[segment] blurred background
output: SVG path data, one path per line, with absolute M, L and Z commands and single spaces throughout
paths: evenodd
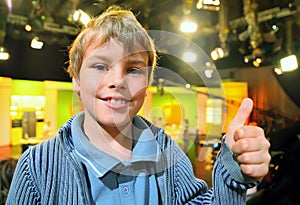
M 148 90 L 147 98 L 140 114 L 157 124 L 164 127 L 176 140 L 191 159 L 197 176 L 205 179 L 210 183 L 211 170 L 220 144 L 220 138 L 226 131 L 228 125 L 234 116 L 243 97 L 251 97 L 254 101 L 254 109 L 248 123 L 262 126 L 271 145 L 272 162 L 270 166 L 270 173 L 258 189 L 269 191 L 265 200 L 252 202 L 254 204 L 279 204 L 281 200 L 275 200 L 279 193 L 283 191 L 294 200 L 289 204 L 296 204 L 295 184 L 299 182 L 299 161 L 294 158 L 299 150 L 299 132 L 300 98 L 299 92 L 300 74 L 298 67 L 300 44 L 300 0 L 270 0 L 266 1 L 248 0 L 142 0 L 133 1 L 101 0 L 96 1 L 84 0 L 0 0 L 0 107 L 2 128 L 0 139 L 0 158 L 17 157 L 29 147 L 55 135 L 59 127 L 73 115 L 83 110 L 78 98 L 73 94 L 71 80 L 65 71 L 68 65 L 68 56 L 67 49 L 81 29 L 92 17 L 96 16 L 113 4 L 119 5 L 132 10 L 145 29 L 149 30 L 170 32 L 184 38 L 184 42 L 191 42 L 202 50 L 197 52 L 187 45 L 177 57 L 161 50 L 159 54 L 158 68 L 153 84 Z M 278 180 L 284 176 L 289 177 L 282 189 Z M 198 63 L 197 58 L 201 58 L 201 67 Z M 278 184 L 275 192 L 273 184 Z M 289 199 L 284 199 L 287 204 Z

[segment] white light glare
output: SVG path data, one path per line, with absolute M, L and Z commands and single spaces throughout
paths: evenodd
M 220 0 L 198 0 L 197 5 L 196 3 L 196 8 L 199 9 L 215 10 L 218 11 L 219 9 L 220 4 Z
M 185 21 L 181 23 L 180 28 L 181 31 L 187 33 L 191 33 L 196 32 L 198 25 L 194 22 L 189 21 Z
M 212 60 L 215 60 L 220 59 L 224 57 L 224 53 L 222 49 L 220 48 L 216 48 L 211 52 L 211 56 Z
M 218 0 L 203 0 L 203 4 L 207 5 L 211 5 L 218 6 L 220 5 L 220 1 Z
M 44 43 L 41 41 L 40 41 L 38 37 L 34 37 L 31 42 L 31 47 L 35 49 L 41 49 L 43 47 Z
M 12 1 L 13 0 L 6 0 L 6 2 L 8 9 L 11 14 L 12 11 L 12 6 L 13 8 Z
M 183 59 L 187 62 L 195 62 L 197 58 L 196 54 L 193 52 L 184 52 L 183 55 Z
M 272 29 L 271 34 L 275 34 L 279 29 L 279 27 L 278 26 L 274 24 L 273 26 L 272 24 Z
M 281 68 L 283 72 L 288 72 L 296 70 L 298 68 L 297 57 L 295 55 L 292 55 L 285 57 L 280 60 Z
M 8 60 L 10 56 L 7 50 L 2 46 L 0 46 L 0 60 Z
M 274 67 L 274 71 L 277 75 L 281 75 L 283 73 L 281 69 L 276 67 L 275 69 Z
M 206 77 L 210 79 L 211 77 L 212 79 L 213 70 L 211 69 L 206 69 L 204 72 Z
M 229 54 L 229 50 L 228 46 L 220 46 L 222 47 L 218 47 L 214 49 L 211 53 L 211 58 L 212 60 L 216 60 L 221 59 L 228 56 Z
M 90 16 L 82 10 L 78 9 L 80 10 L 75 11 L 73 14 L 73 21 L 79 21 L 84 25 L 86 25 L 90 20 Z
M 185 84 L 185 88 L 190 89 L 191 87 L 191 85 L 189 84 Z

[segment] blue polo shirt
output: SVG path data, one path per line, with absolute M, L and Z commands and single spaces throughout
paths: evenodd
M 139 136 L 134 136 L 139 140 L 135 140 L 132 152 L 132 159 L 128 161 L 120 161 L 112 156 L 111 156 L 92 145 L 83 131 L 83 125 L 84 113 L 80 113 L 74 117 L 72 124 L 72 128 L 73 141 L 75 148 L 74 154 L 76 158 L 83 166 L 83 170 L 86 174 L 87 183 L 90 191 L 91 196 L 95 204 L 107 204 L 130 205 L 139 204 L 143 205 L 150 204 L 152 205 L 161 204 L 161 197 L 159 197 L 159 191 L 158 184 L 155 173 L 156 173 L 156 168 L 159 161 L 160 151 L 159 147 L 155 138 L 151 131 L 143 121 L 138 117 L 133 118 L 133 126 L 136 131 L 135 133 L 140 133 Z

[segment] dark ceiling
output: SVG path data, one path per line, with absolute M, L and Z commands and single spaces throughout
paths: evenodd
M 67 66 L 67 47 L 75 37 L 79 24 L 69 22 L 68 17 L 72 10 L 80 9 L 93 16 L 100 13 L 110 5 L 117 4 L 131 9 L 145 28 L 152 30 L 161 30 L 184 35 L 177 30 L 179 23 L 187 12 L 198 22 L 198 31 L 194 34 L 187 37 L 208 53 L 220 44 L 219 33 L 225 27 L 228 35 L 226 41 L 230 48 L 230 55 L 226 58 L 215 62 L 217 69 L 244 67 L 252 66 L 243 62 L 243 56 L 253 52 L 249 39 L 242 41 L 238 38 L 239 34 L 246 30 L 248 25 L 245 21 L 245 5 L 243 0 L 225 0 L 221 1 L 228 9 L 228 13 L 222 14 L 218 11 L 205 9 L 196 9 L 197 0 L 139 0 L 135 1 L 129 0 L 100 0 L 96 1 L 86 0 L 1 0 L 0 5 L 0 35 L 4 36 L 3 45 L 9 50 L 11 58 L 7 61 L 0 61 L 0 76 L 6 76 L 18 79 L 45 80 L 70 81 L 69 76 L 63 71 Z M 289 0 L 269 0 L 265 1 L 251 0 L 251 7 L 255 9 L 256 15 L 264 15 L 265 19 L 261 19 L 257 24 L 261 41 L 259 46 L 265 50 L 263 65 L 277 65 L 279 57 L 285 55 L 289 47 L 293 52 L 298 52 L 300 32 L 298 32 L 300 22 L 297 10 L 300 0 L 293 1 Z M 179 74 L 189 83 L 199 85 L 199 78 L 191 71 L 186 71 L 187 67 L 183 62 L 170 56 L 161 55 L 159 66 L 167 67 Z M 37 33 L 40 39 L 46 42 L 42 50 L 31 49 L 29 45 L 31 38 Z M 23 25 L 25 21 L 35 24 L 32 32 L 26 32 Z M 275 32 L 270 28 L 274 24 L 278 25 L 279 30 Z M 278 8 L 273 12 L 269 9 Z M 46 19 L 40 20 L 42 15 Z M 242 21 L 242 24 L 235 24 Z

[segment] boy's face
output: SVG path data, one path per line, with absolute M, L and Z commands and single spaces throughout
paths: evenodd
M 127 53 L 124 49 L 123 44 L 115 40 L 111 40 L 100 47 L 93 47 L 93 45 L 87 48 L 82 64 L 78 79 L 73 79 L 74 89 L 79 94 L 87 115 L 98 122 L 105 130 L 117 129 L 128 124 L 137 113 L 143 104 L 148 84 L 148 56 L 144 53 Z

